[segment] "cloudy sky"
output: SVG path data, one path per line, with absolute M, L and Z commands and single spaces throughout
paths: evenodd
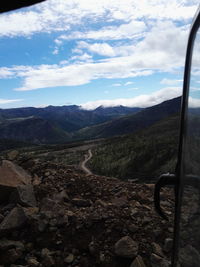
M 153 105 L 181 94 L 185 53 L 188 35 L 192 19 L 198 7 L 198 0 L 105 0 L 48 0 L 41 4 L 0 15 L 0 108 L 28 106 L 67 105 L 74 104 L 81 105 L 85 108 L 91 109 L 100 105 L 111 106 L 120 105 L 145 107 Z

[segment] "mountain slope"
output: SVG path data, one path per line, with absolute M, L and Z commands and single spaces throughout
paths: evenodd
M 126 116 L 120 118 L 114 119 L 105 123 L 97 125 L 91 127 L 87 127 L 80 130 L 75 134 L 75 137 L 80 138 L 86 139 L 93 138 L 105 138 L 120 135 L 131 133 L 141 129 L 143 129 L 167 117 L 180 111 L 181 99 L 180 97 L 170 100 L 166 101 L 160 104 L 145 109 L 132 115 Z
M 90 162 L 90 167 L 92 168 L 93 172 L 97 174 L 118 177 L 123 179 L 134 178 L 139 178 L 140 181 L 148 179 L 149 181 L 158 177 L 161 173 L 170 172 L 174 172 L 177 157 L 179 134 L 179 124 L 180 116 L 176 115 L 164 119 L 149 127 L 141 131 L 137 131 L 136 133 L 119 137 L 111 138 L 107 140 L 107 143 L 97 147 L 93 152 L 93 156 Z
M 9 119 L 5 120 L 0 123 L 0 139 L 5 139 L 14 140 L 33 143 L 39 144 L 42 143 L 55 143 L 65 141 L 69 138 L 69 134 L 60 129 L 58 129 L 53 126 L 46 120 L 39 118 L 32 117 L 28 117 L 26 118 L 21 118 Z
M 0 122 L 6 119 L 21 118 L 26 118 L 32 116 L 36 117 L 41 118 L 48 121 L 56 127 L 60 128 L 65 131 L 70 132 L 76 131 L 84 127 L 93 125 L 105 122 L 114 118 L 129 114 L 132 114 L 142 109 L 139 108 L 130 108 L 121 106 L 117 107 L 107 108 L 100 107 L 94 110 L 87 110 L 81 109 L 79 106 L 73 105 L 69 106 L 49 106 L 45 108 L 38 108 L 30 107 L 24 108 L 4 109 L 0 109 Z

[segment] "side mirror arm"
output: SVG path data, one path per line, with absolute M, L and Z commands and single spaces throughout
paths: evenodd
M 162 174 L 159 178 L 158 182 L 155 184 L 154 195 L 154 205 L 155 209 L 157 212 L 163 219 L 168 220 L 168 218 L 163 211 L 160 204 L 160 193 L 161 189 L 167 185 L 171 185 L 174 186 L 175 192 L 175 199 L 177 194 L 176 193 L 178 181 L 176 175 L 174 174 Z

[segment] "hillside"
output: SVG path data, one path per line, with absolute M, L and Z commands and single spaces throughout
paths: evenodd
M 51 106 L 44 108 L 21 108 L 0 110 L 0 144 L 6 139 L 10 142 L 24 142 L 32 144 L 44 144 L 63 143 L 81 140 L 105 138 L 123 135 L 133 133 L 140 130 L 145 129 L 157 122 L 180 111 L 180 97 L 162 103 L 149 108 L 142 109 L 136 108 L 131 108 L 120 106 L 107 108 L 99 107 L 94 110 L 83 110 L 76 106 L 69 106 L 57 107 Z M 20 145 L 16 143 L 17 146 Z
M 7 139 L 14 143 L 14 141 L 29 142 L 35 144 L 65 143 L 66 142 L 73 141 L 72 133 L 86 126 L 89 126 L 107 121 L 117 117 L 135 113 L 142 109 L 136 108 L 130 108 L 121 106 L 117 107 L 109 108 L 100 107 L 90 111 L 81 109 L 79 106 L 66 106 L 58 107 L 51 106 L 44 108 L 31 108 L 0 109 L 0 141 L 2 144 L 2 140 Z
M 134 134 L 108 139 L 106 143 L 99 146 L 93 151 L 93 157 L 90 162 L 90 166 L 94 172 L 103 175 L 118 177 L 124 179 L 138 179 L 138 181 L 145 181 L 145 182 L 154 180 L 159 175 L 166 172 L 174 172 L 177 159 L 178 142 L 179 134 L 179 123 L 180 117 L 177 115 L 166 118 L 142 131 L 138 131 Z
M 117 107 L 109 108 L 99 107 L 94 110 L 87 110 L 81 109 L 79 106 L 73 105 L 69 106 L 50 106 L 43 108 L 38 108 L 30 107 L 24 108 L 4 109 L 0 109 L 0 120 L 18 118 L 26 118 L 32 116 L 46 120 L 54 126 L 66 131 L 69 132 L 75 131 L 86 126 L 89 126 L 101 123 L 112 119 L 116 117 L 123 116 L 128 114 L 132 114 L 142 109 L 138 108 L 130 108 L 121 106 Z
M 91 267 L 130 267 L 143 266 L 148 267 L 157 266 L 158 260 L 161 266 L 170 266 L 170 257 L 172 246 L 173 218 L 173 209 L 174 203 L 171 190 L 164 187 L 162 195 L 165 200 L 162 205 L 169 217 L 169 221 L 161 220 L 154 210 L 153 203 L 153 184 L 139 184 L 128 181 L 122 181 L 118 179 L 95 175 L 85 175 L 78 167 L 49 160 L 47 150 L 40 159 L 36 156 L 32 158 L 32 150 L 24 152 L 22 149 L 18 151 L 11 151 L 1 156 L 0 193 L 2 198 L 2 191 L 8 193 L 4 197 L 4 201 L 0 206 L 0 233 L 3 237 L 0 241 L 0 262 L 5 266 L 36 266 L 47 267 L 51 266 L 62 267 L 68 266 Z M 2 185 L 5 181 L 4 173 L 13 173 L 15 179 L 17 175 L 18 180 L 12 179 L 12 187 Z M 14 183 L 25 177 L 29 184 L 18 185 Z M 13 162 L 8 161 L 12 154 Z
M 160 104 L 147 108 L 146 108 L 139 112 L 135 114 L 122 117 L 114 119 L 105 123 L 97 125 L 91 127 L 87 127 L 80 130 L 74 136 L 85 139 L 100 138 L 105 138 L 120 135 L 131 133 L 147 127 L 169 116 L 180 112 L 181 101 L 180 97 L 170 100 L 166 101 Z
M 24 118 L 5 119 L 0 122 L 0 139 L 6 139 L 18 141 L 23 142 L 28 142 L 37 144 L 42 143 L 52 143 L 63 142 L 69 139 L 69 134 L 68 134 L 61 129 L 59 129 L 55 127 L 50 123 L 46 120 L 40 118 L 34 117 L 28 117 Z

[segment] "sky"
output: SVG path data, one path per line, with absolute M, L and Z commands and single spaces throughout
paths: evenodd
M 34 6 L 6 13 L 0 15 L 0 108 L 28 107 L 26 106 L 43 107 L 50 105 L 80 105 L 86 109 L 93 109 L 101 105 L 106 106 L 113 106 L 122 105 L 132 107 L 148 107 L 178 96 L 182 93 L 183 74 L 187 40 L 191 23 L 199 4 L 198 0 L 104 0 L 48 0 Z

